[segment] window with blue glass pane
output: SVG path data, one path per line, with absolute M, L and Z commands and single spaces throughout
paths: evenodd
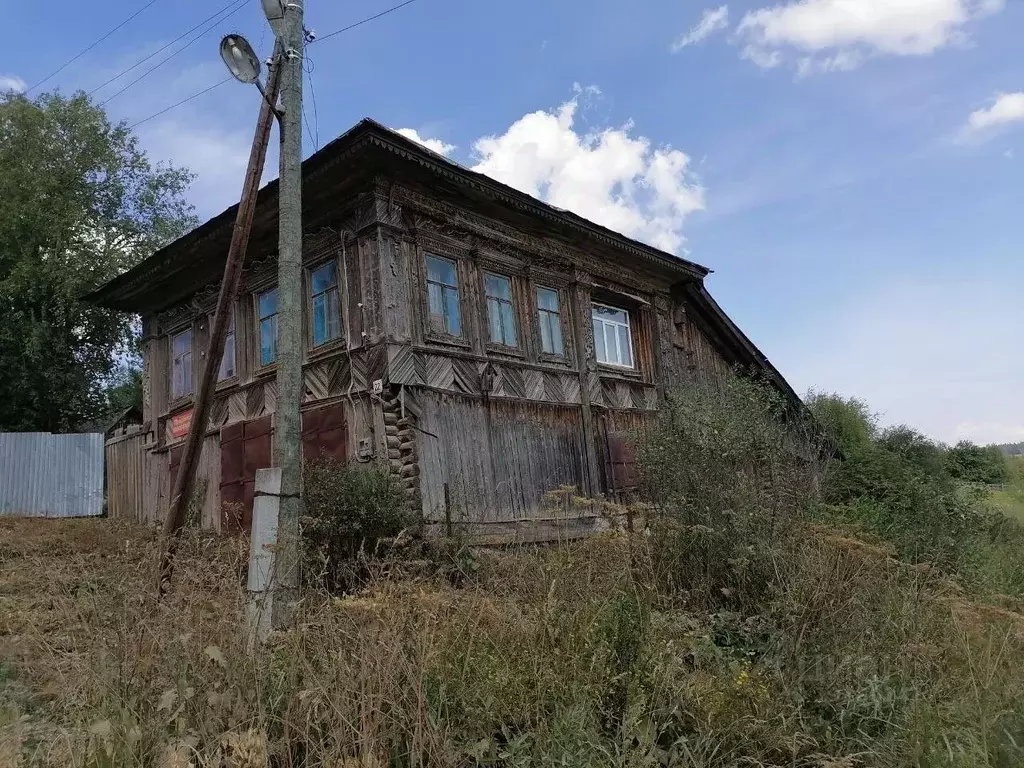
M 537 287 L 537 300 L 542 349 L 543 353 L 553 355 L 564 356 L 564 347 L 562 333 L 562 320 L 560 312 L 560 302 L 558 290 Z
M 489 336 L 492 343 L 513 347 L 517 346 L 517 340 L 514 307 L 512 301 L 512 290 L 510 278 L 492 274 L 485 274 L 484 280 L 489 320 Z
M 314 346 L 321 345 L 340 336 L 340 301 L 337 262 L 332 261 L 311 272 L 310 286 L 311 290 L 311 325 Z
M 258 317 L 260 348 L 260 365 L 267 365 L 275 363 L 277 355 L 278 321 L 278 290 L 274 288 L 258 295 Z
M 460 298 L 456 266 L 453 261 L 429 255 L 426 259 L 427 267 L 427 280 L 430 329 L 435 332 L 453 336 L 462 336 Z
M 193 339 L 191 330 L 187 330 L 172 337 L 172 397 L 176 398 L 191 394 L 193 390 L 192 367 L 192 347 Z
M 225 336 L 225 341 L 223 354 L 218 374 L 218 381 L 233 378 L 236 374 L 236 362 L 234 316 L 232 311 L 228 317 L 228 329 Z M 210 314 L 208 326 L 211 334 L 214 322 L 214 316 Z

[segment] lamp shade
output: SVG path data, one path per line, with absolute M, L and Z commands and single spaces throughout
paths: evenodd
M 233 76 L 241 82 L 249 84 L 257 82 L 260 72 L 260 62 L 251 46 L 245 38 L 237 34 L 229 34 L 222 39 L 220 46 L 220 54 L 225 64 Z
M 284 22 L 285 10 L 283 0 L 262 0 L 263 9 L 267 19 L 276 37 L 280 37 L 283 33 L 284 29 Z

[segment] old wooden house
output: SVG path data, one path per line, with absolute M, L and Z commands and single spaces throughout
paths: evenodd
M 480 532 L 502 531 L 542 516 L 541 495 L 568 484 L 591 496 L 620 496 L 636 483 L 627 435 L 656 413 L 667 389 L 686 379 L 724 376 L 737 365 L 762 371 L 796 403 L 797 399 L 783 378 L 713 300 L 702 283 L 710 270 L 606 229 L 452 162 L 373 121 L 364 120 L 304 162 L 305 278 L 303 448 L 307 456 L 328 455 L 344 461 L 386 460 L 431 523 L 460 522 Z M 142 315 L 144 351 L 143 469 L 138 474 L 139 518 L 153 521 L 164 513 L 185 434 L 236 210 L 233 206 L 90 295 L 96 304 Z M 198 467 L 205 525 L 226 529 L 247 525 L 255 470 L 270 465 L 275 405 L 277 182 L 261 190 L 243 279 Z

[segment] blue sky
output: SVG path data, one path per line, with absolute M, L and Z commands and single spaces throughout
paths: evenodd
M 801 392 L 811 387 L 864 397 L 887 423 L 907 423 L 941 440 L 1024 441 L 1023 260 L 1024 64 L 1018 45 L 1024 26 L 1024 3 L 1017 0 L 748 0 L 723 4 L 686 1 L 485 3 L 466 0 L 418 0 L 405 8 L 309 48 L 317 117 L 307 88 L 307 120 L 322 145 L 365 115 L 420 136 L 455 159 L 629 234 L 684 254 L 716 270 L 707 283 L 721 304 Z M 213 215 L 237 199 L 259 96 L 233 81 L 137 127 L 150 155 L 190 167 L 199 175 L 190 194 L 201 216 Z M 50 3 L 6 3 L 7 29 L 24 29 L 0 53 L 0 87 L 33 84 L 145 3 L 115 0 L 99 6 L 56 0 Z M 272 42 L 256 0 L 250 0 L 196 42 L 107 105 L 112 115 L 134 123 L 224 78 L 216 44 L 221 34 L 240 30 L 265 56 Z M 42 87 L 90 90 L 213 14 L 221 2 L 160 0 Z M 307 25 L 322 35 L 387 8 L 396 0 L 361 0 L 344 4 L 307 1 Z M 95 94 L 101 101 L 179 46 L 181 42 Z

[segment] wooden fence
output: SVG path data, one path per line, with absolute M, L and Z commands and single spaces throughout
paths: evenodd
M 132 522 L 143 522 L 146 518 L 148 474 L 147 469 L 148 454 L 145 450 L 145 434 L 142 430 L 109 439 L 105 445 L 107 512 L 109 517 Z

